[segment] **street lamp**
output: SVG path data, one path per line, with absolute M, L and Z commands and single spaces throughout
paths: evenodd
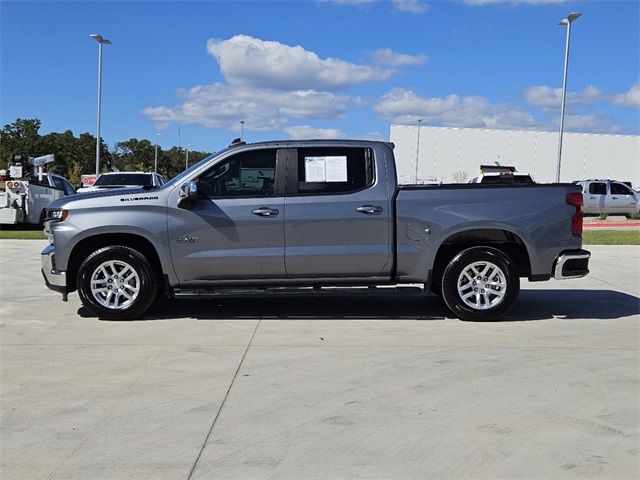
M 100 35 L 94 34 L 89 35 L 96 40 L 99 44 L 99 57 L 98 80 L 98 98 L 97 121 L 97 130 L 96 153 L 96 178 L 99 174 L 100 166 L 100 148 L 101 144 L 100 133 L 101 105 L 101 94 L 102 72 L 102 48 L 103 44 L 111 44 L 112 42 L 104 38 Z
M 158 133 L 156 134 L 155 153 L 155 158 L 154 169 L 154 173 L 157 173 L 158 152 L 158 137 L 163 134 L 162 133 Z
M 244 127 L 245 121 L 243 120 L 240 121 L 241 125 L 241 135 L 240 140 L 243 141 L 243 137 Z
M 189 147 L 193 146 L 193 144 L 188 144 L 186 147 L 186 155 L 185 166 L 185 170 L 188 169 L 189 150 Z
M 420 136 L 420 125 L 423 120 L 424 119 L 418 119 L 418 131 L 417 136 L 416 157 L 416 176 L 415 174 L 416 182 L 414 183 L 418 184 L 418 160 L 419 156 Z
M 570 36 L 571 26 L 572 22 L 581 16 L 581 13 L 570 13 L 566 19 L 561 20 L 557 25 L 567 25 L 566 45 L 564 67 L 562 95 L 559 136 L 557 160 L 556 183 L 560 182 L 561 161 L 564 123 L 564 118 L 566 97 L 567 85 L 567 78 L 569 54 Z

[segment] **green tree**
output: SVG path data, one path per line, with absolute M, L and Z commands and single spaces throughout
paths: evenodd
M 155 148 L 150 141 L 145 139 L 139 140 L 134 137 L 129 140 L 116 143 L 116 147 L 113 152 L 115 165 L 119 170 L 128 171 L 153 171 L 155 159 Z
M 95 174 L 96 138 L 88 133 L 82 133 L 76 138 L 71 130 L 60 133 L 53 132 L 43 136 L 39 135 L 40 119 L 18 119 L 12 124 L 5 125 L 0 137 L 0 168 L 6 168 L 13 155 L 22 153 L 39 154 L 55 154 L 55 162 L 47 166 L 48 170 L 63 176 L 73 184 L 79 183 L 82 174 Z M 100 172 L 106 172 L 112 167 L 125 171 L 140 171 L 153 172 L 155 167 L 155 147 L 149 140 L 132 138 L 126 141 L 116 143 L 111 152 L 101 139 L 101 155 Z M 185 169 L 186 150 L 175 146 L 166 151 L 158 147 L 157 171 L 167 179 L 171 178 Z M 189 167 L 207 156 L 208 152 L 189 151 Z
M 13 124 L 5 125 L 0 135 L 0 168 L 7 168 L 9 162 L 12 158 L 14 154 L 31 153 L 41 153 L 36 150 L 39 137 L 39 131 L 41 123 L 39 119 L 31 119 L 27 120 L 18 118 Z

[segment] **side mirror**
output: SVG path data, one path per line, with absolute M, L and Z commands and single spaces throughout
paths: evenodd
M 191 181 L 180 186 L 178 205 L 177 206 L 184 209 L 190 210 L 193 206 L 193 202 L 198 196 L 198 189 L 196 181 Z

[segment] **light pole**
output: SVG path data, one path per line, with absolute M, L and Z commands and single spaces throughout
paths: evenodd
M 98 80 L 98 97 L 97 120 L 97 130 L 96 153 L 96 178 L 99 174 L 100 166 L 100 148 L 101 144 L 100 131 L 101 107 L 101 95 L 102 73 L 102 48 L 103 44 L 111 44 L 112 42 L 104 38 L 100 35 L 94 34 L 89 35 L 96 40 L 99 44 L 99 57 Z
M 185 166 L 185 170 L 188 169 L 189 150 L 189 147 L 193 146 L 193 144 L 188 144 L 186 147 L 186 155 Z
M 243 120 L 240 121 L 241 125 L 241 135 L 240 140 L 243 141 L 243 134 L 245 121 Z
M 156 134 L 155 153 L 154 172 L 155 173 L 157 173 L 158 152 L 158 137 L 163 134 L 162 133 L 158 133 Z
M 419 157 L 420 137 L 420 125 L 423 120 L 424 119 L 418 119 L 418 131 L 417 136 L 416 157 L 416 175 L 415 173 L 416 182 L 414 183 L 418 184 L 418 161 Z
M 571 26 L 572 22 L 581 16 L 581 13 L 570 13 L 567 18 L 560 21 L 558 25 L 567 25 L 566 45 L 564 67 L 562 95 L 559 136 L 557 160 L 556 183 L 560 182 L 561 161 L 564 123 L 564 118 L 566 97 L 567 85 L 567 78 L 569 54 L 570 36 Z

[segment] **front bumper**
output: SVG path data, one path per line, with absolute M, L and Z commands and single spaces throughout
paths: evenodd
M 556 279 L 570 279 L 583 277 L 589 273 L 588 264 L 590 256 L 590 252 L 585 250 L 579 249 L 581 250 L 575 250 L 562 252 L 557 258 L 554 265 L 553 276 Z
M 42 274 L 44 278 L 46 286 L 50 289 L 63 295 L 63 300 L 66 300 L 67 291 L 66 272 L 57 270 L 55 263 L 55 253 L 53 245 L 48 245 L 41 253 L 41 258 Z

